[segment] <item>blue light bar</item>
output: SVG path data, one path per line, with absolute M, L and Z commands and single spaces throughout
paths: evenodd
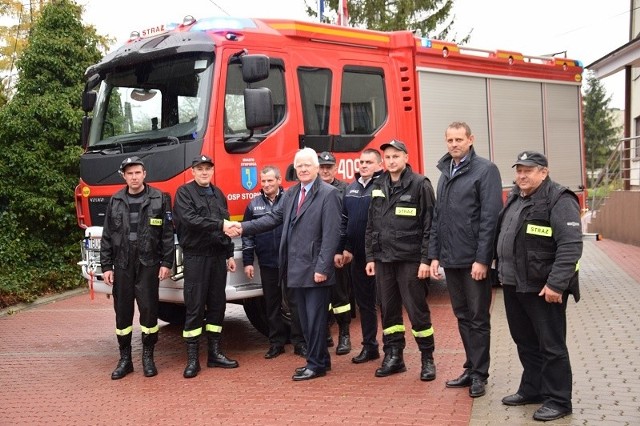
M 244 18 L 222 17 L 212 17 L 208 18 L 204 18 L 197 21 L 190 29 L 190 31 L 207 31 L 231 29 L 237 30 L 249 28 L 255 28 L 257 27 L 251 19 Z

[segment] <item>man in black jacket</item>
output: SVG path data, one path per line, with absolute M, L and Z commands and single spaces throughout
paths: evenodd
M 490 325 L 491 283 L 489 271 L 493 258 L 493 245 L 497 220 L 502 206 L 502 181 L 497 167 L 490 161 L 476 155 L 473 147 L 474 137 L 468 125 L 463 122 L 454 122 L 449 125 L 445 132 L 445 137 L 448 153 L 441 158 L 437 166 L 441 173 L 437 189 L 437 199 L 429 241 L 431 277 L 440 278 L 439 265 L 444 268 L 448 290 L 465 352 L 464 372 L 457 378 L 446 382 L 446 386 L 451 388 L 468 387 L 470 397 L 479 397 L 485 394 L 485 384 L 489 375 L 490 351 Z
M 351 359 L 353 363 L 359 364 L 380 358 L 377 337 L 376 290 L 375 277 L 366 275 L 365 234 L 373 184 L 382 172 L 382 158 L 380 152 L 374 149 L 366 149 L 361 154 L 359 160 L 359 172 L 356 176 L 356 180 L 347 187 L 343 201 L 341 232 L 341 245 L 338 252 L 342 251 L 343 263 L 351 269 L 352 282 L 355 299 L 359 309 L 362 334 L 362 349 L 360 353 Z
M 412 333 L 421 352 L 422 367 L 420 377 L 424 381 L 435 380 L 436 372 L 433 356 L 435 346 L 430 311 L 427 302 L 429 270 L 428 241 L 435 198 L 430 181 L 426 177 L 413 173 L 409 165 L 407 148 L 402 141 L 393 140 L 379 147 L 383 151 L 386 170 L 374 183 L 365 237 L 366 271 L 369 276 L 375 276 L 378 298 L 381 304 L 384 351 L 385 355 L 381 367 L 375 371 L 376 378 L 406 371 L 403 356 L 405 343 L 402 307 L 406 308 L 412 327 Z
M 212 159 L 204 154 L 192 160 L 192 173 L 195 181 L 184 184 L 177 190 L 174 211 L 177 235 L 183 252 L 184 270 L 184 298 L 186 314 L 183 336 L 187 344 L 188 362 L 183 374 L 185 378 L 195 378 L 200 370 L 199 357 L 199 340 L 204 328 L 208 342 L 208 367 L 238 368 L 238 362 L 228 358 L 222 353 L 221 340 L 226 303 L 226 295 L 225 291 L 227 271 L 235 272 L 234 248 L 233 241 L 223 232 L 228 226 L 229 215 L 226 198 L 220 189 L 211 184 L 214 164 Z
M 516 393 L 503 398 L 501 403 L 511 406 L 542 403 L 532 416 L 536 421 L 548 421 L 558 419 L 571 413 L 572 373 L 566 341 L 566 310 L 569 294 L 573 294 L 575 301 L 579 300 L 578 264 L 583 248 L 578 199 L 572 191 L 550 180 L 547 158 L 538 152 L 526 151 L 519 154 L 516 161 L 516 185 L 509 195 L 498 222 L 497 259 L 499 278 L 503 286 L 505 308 L 511 336 L 516 344 L 523 371 L 519 387 Z
M 157 189 L 145 184 L 146 171 L 142 160 L 135 156 L 124 159 L 120 167 L 119 172 L 126 182 L 126 187 L 114 194 L 111 198 L 106 212 L 101 242 L 100 259 L 104 283 L 114 286 L 112 291 L 116 316 L 116 331 L 120 352 L 120 361 L 110 377 L 114 380 L 121 379 L 133 371 L 131 344 L 135 300 L 138 304 L 143 346 L 143 372 L 146 377 L 152 377 L 158 373 L 154 361 L 154 347 L 158 340 L 158 314 L 159 280 L 169 278 L 174 259 L 174 240 L 169 197 Z
M 336 282 L 331 291 L 331 310 L 339 329 L 338 344 L 336 348 L 336 355 L 342 355 L 348 354 L 351 350 L 350 332 L 351 314 L 351 276 L 349 268 L 346 268 L 343 260 L 342 249 L 339 249 L 335 257 L 335 264 L 336 268 L 335 272 Z M 335 156 L 329 152 L 325 151 L 318 154 L 319 166 L 319 175 L 322 180 L 336 188 L 339 192 L 341 198 L 343 199 L 347 185 L 346 183 L 336 178 L 337 168 Z M 328 336 L 328 345 L 333 346 L 333 340 L 331 336 L 331 317 L 330 317 L 327 334 Z

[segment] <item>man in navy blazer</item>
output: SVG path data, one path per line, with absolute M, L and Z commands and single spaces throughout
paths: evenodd
M 330 286 L 335 283 L 334 257 L 339 243 L 342 202 L 338 191 L 332 186 L 323 182 L 319 177 L 319 162 L 316 152 L 310 148 L 303 148 L 295 154 L 294 166 L 300 182 L 287 190 L 281 203 L 269 213 L 257 219 L 236 224 L 235 232 L 230 232 L 230 236 L 261 233 L 284 224 L 279 250 L 281 273 L 287 273 L 287 281 L 297 302 L 303 333 L 308 346 L 307 363 L 304 367 L 297 368 L 292 378 L 295 382 L 323 377 L 332 366 L 327 346 L 327 324 L 330 299 Z

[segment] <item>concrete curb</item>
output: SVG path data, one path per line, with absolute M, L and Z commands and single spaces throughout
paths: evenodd
M 21 311 L 42 305 L 55 302 L 59 300 L 63 300 L 78 295 L 88 293 L 88 289 L 84 287 L 79 288 L 61 293 L 45 296 L 37 299 L 31 303 L 22 303 L 5 308 L 0 311 L 0 317 L 2 317 L 15 314 Z

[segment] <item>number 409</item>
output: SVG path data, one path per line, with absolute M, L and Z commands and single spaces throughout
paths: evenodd
M 338 165 L 338 169 L 337 171 L 339 175 L 341 175 L 342 180 L 349 181 L 353 180 L 356 172 L 359 172 L 359 159 L 348 158 L 346 159 L 340 159 Z

